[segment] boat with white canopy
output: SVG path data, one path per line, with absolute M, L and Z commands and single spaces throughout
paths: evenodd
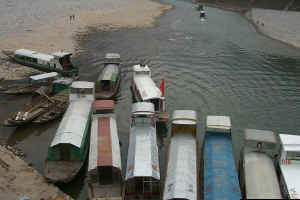
M 132 105 L 132 117 L 129 140 L 129 144 L 127 162 L 126 174 L 124 186 L 124 200 L 145 199 L 156 200 L 160 199 L 160 173 L 159 162 L 158 149 L 157 145 L 155 115 L 154 106 L 152 103 L 144 102 L 138 102 Z
M 197 145 L 197 116 L 195 111 L 191 110 L 177 110 L 173 113 L 171 129 L 171 134 L 169 140 L 167 162 L 167 168 L 165 182 L 164 187 L 163 200 L 175 200 L 179 199 L 192 200 L 200 200 L 199 191 L 199 170 L 198 165 L 199 165 Z

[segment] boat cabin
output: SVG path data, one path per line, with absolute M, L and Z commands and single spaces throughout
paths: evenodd
M 95 91 L 95 87 L 93 82 L 79 81 L 74 81 L 71 86 L 70 95 L 70 102 L 79 100 L 81 99 L 90 101 L 94 101 Z
M 132 104 L 132 119 L 131 123 L 128 153 L 127 162 L 126 174 L 124 186 L 124 200 L 143 199 L 148 199 L 155 200 L 160 199 L 160 175 L 159 160 L 157 143 L 156 134 L 155 115 L 154 106 L 152 103 L 144 102 L 140 102 Z
M 164 112 L 166 111 L 165 102 L 165 98 L 162 94 L 161 90 L 156 86 L 154 82 L 151 78 L 151 72 L 148 66 L 139 64 L 140 65 L 134 65 L 133 68 L 133 82 L 132 87 L 134 95 L 136 101 L 145 102 L 149 102 L 154 104 L 155 110 L 157 112 Z
M 164 188 L 163 200 L 176 200 L 180 199 L 189 200 L 200 200 L 199 191 L 199 177 L 197 141 L 197 116 L 195 111 L 191 110 L 177 110 L 173 112 L 171 134 L 169 139 L 168 152 L 167 162 L 166 164 L 167 168 L 165 181 Z
M 89 157 L 88 174 L 88 185 L 89 199 L 104 198 L 104 199 L 121 200 L 122 194 L 122 175 L 121 156 L 118 136 L 116 119 L 113 113 L 114 107 L 114 101 L 110 100 L 96 100 L 93 105 L 93 112 L 91 132 L 90 149 Z
M 241 189 L 244 191 L 244 198 L 249 199 L 282 199 L 281 191 L 279 181 L 276 170 L 274 165 L 275 161 L 275 158 L 278 154 L 278 149 L 277 136 L 271 131 L 264 130 L 246 129 L 245 132 L 245 144 L 241 156 L 239 173 Z
M 107 64 L 118 64 L 118 66 L 121 62 L 120 54 L 116 53 L 108 53 L 105 55 L 104 62 L 105 66 Z
M 241 195 L 237 171 L 236 171 L 234 155 L 232 150 L 231 131 L 231 120 L 229 116 L 207 116 L 206 123 L 206 130 L 204 139 L 204 143 L 202 153 L 203 153 L 204 185 L 203 189 L 204 193 L 204 199 L 207 200 L 223 199 L 224 200 L 241 199 Z
M 280 160 L 278 160 L 280 179 L 280 183 L 283 188 L 283 192 L 284 198 L 291 199 L 299 199 L 300 197 L 300 178 L 299 174 L 300 166 L 300 136 L 296 135 L 279 134 L 281 146 L 280 149 Z

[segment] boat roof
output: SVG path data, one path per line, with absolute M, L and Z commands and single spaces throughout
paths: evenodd
M 80 81 L 75 81 L 73 82 L 71 87 L 74 88 L 94 88 L 94 82 Z
M 231 120 L 229 116 L 207 116 L 206 123 L 206 130 L 208 131 L 225 132 L 230 132 L 231 130 Z
M 98 81 L 106 80 L 115 82 L 117 79 L 119 73 L 119 69 L 117 65 L 113 64 L 107 64 L 103 70 L 102 73 L 101 72 L 98 78 Z
M 173 112 L 172 123 L 172 124 L 176 124 L 189 125 L 196 125 L 197 123 L 197 113 L 195 111 L 191 110 L 176 110 Z
M 146 126 L 133 126 L 130 131 L 130 135 L 128 153 L 127 163 L 126 176 L 126 180 L 136 177 L 151 177 L 160 181 L 159 160 L 158 155 L 158 151 L 156 139 L 156 130 L 154 127 L 145 125 Z
M 111 166 L 116 168 L 121 171 L 121 155 L 120 151 L 116 120 L 114 115 L 106 116 L 100 116 L 94 115 L 92 121 L 91 134 L 89 156 L 88 171 L 94 170 L 98 167 Z
M 300 197 L 300 180 L 299 176 L 300 162 L 298 161 L 297 161 L 290 164 L 286 164 L 280 163 L 280 167 L 282 175 L 284 178 L 285 184 L 289 193 L 291 199 L 299 199 Z
M 198 189 L 197 178 L 199 177 L 197 165 L 197 146 L 196 141 L 192 134 L 182 133 L 175 133 L 170 142 L 169 153 L 168 161 L 166 183 L 165 181 L 163 200 L 173 199 L 198 199 Z
M 245 140 L 248 141 L 253 141 L 264 142 L 268 143 L 277 144 L 277 141 L 275 133 L 271 131 L 265 130 L 249 129 L 245 129 Z
M 66 143 L 71 144 L 79 148 L 81 147 L 82 140 L 84 135 L 84 133 L 89 117 L 90 110 L 92 105 L 91 101 L 83 100 L 79 100 L 71 103 L 63 117 L 63 118 L 56 132 L 56 134 L 50 146 L 51 147 L 62 143 Z
M 154 114 L 155 112 L 154 108 L 154 104 L 149 102 L 138 102 L 133 104 L 132 105 L 132 113 L 135 114 Z
M 143 74 L 141 75 L 135 75 L 134 77 L 134 81 L 137 89 L 143 101 L 151 99 L 156 99 L 160 98 L 162 94 L 160 89 L 156 86 L 154 82 L 149 75 L 145 75 Z
M 57 77 L 58 75 L 58 73 L 56 72 L 52 72 L 48 73 L 45 73 L 37 75 L 30 76 L 30 79 L 34 80 L 38 80 L 50 78 Z
M 250 152 L 252 153 L 247 153 L 244 157 L 244 172 L 245 176 L 246 198 L 249 199 L 282 199 L 280 187 L 277 176 L 276 171 L 273 160 L 268 156 L 264 153 L 254 152 Z M 259 166 L 259 169 L 256 167 Z
M 134 65 L 133 67 L 133 71 L 135 72 L 142 71 L 146 71 L 150 72 L 151 71 L 149 67 L 147 66 L 149 65 L 145 65 L 139 64 L 138 65 Z
M 116 53 L 106 53 L 105 55 L 105 59 L 120 59 L 120 54 Z
M 50 61 L 55 58 L 51 55 L 40 53 L 39 53 L 35 51 L 24 49 L 17 49 L 19 50 L 15 50 L 15 54 L 21 55 L 23 56 L 30 57 L 46 61 Z
M 115 106 L 114 101 L 112 100 L 95 100 L 93 104 L 93 109 L 96 110 L 113 110 Z
M 60 51 L 52 53 L 53 56 L 61 58 L 67 56 L 71 55 L 73 54 L 69 52 Z
M 298 135 L 292 135 L 284 134 L 280 134 L 279 136 L 281 141 L 283 150 L 286 151 L 300 151 L 300 136 Z

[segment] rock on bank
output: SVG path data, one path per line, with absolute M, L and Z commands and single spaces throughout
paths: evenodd
M 0 145 L 0 200 L 17 200 L 24 196 L 28 197 L 32 200 L 67 200 L 71 200 L 71 198 L 59 190 L 58 188 L 51 184 L 48 184 L 42 176 L 35 170 L 17 156 L 12 152 L 4 147 Z

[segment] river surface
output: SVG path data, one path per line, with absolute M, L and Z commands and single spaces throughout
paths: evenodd
M 236 161 L 238 161 L 244 137 L 244 128 L 272 130 L 277 133 L 294 134 L 299 134 L 300 126 L 300 113 L 297 109 L 300 105 L 300 51 L 256 33 L 254 27 L 244 18 L 238 14 L 213 8 L 205 8 L 207 12 L 207 22 L 200 22 L 198 13 L 195 9 L 195 5 L 187 1 L 164 0 L 176 7 L 160 18 L 154 28 L 126 29 L 110 32 L 99 32 L 90 28 L 88 35 L 78 42 L 83 50 L 82 54 L 74 59 L 74 64 L 80 66 L 81 80 L 95 81 L 98 74 L 103 67 L 102 63 L 105 53 L 110 52 L 120 53 L 123 63 L 121 89 L 117 99 L 116 112 L 122 154 L 123 167 L 126 166 L 131 105 L 132 101 L 130 87 L 132 76 L 132 65 L 142 62 L 148 64 L 152 71 L 152 77 L 158 86 L 162 78 L 166 78 L 166 94 L 167 110 L 170 114 L 177 109 L 189 109 L 196 110 L 198 114 L 198 134 L 201 145 L 204 132 L 205 119 L 207 115 L 227 115 L 231 117 L 232 123 L 232 135 L 233 145 Z M 33 164 L 33 167 L 42 173 L 48 147 L 59 123 L 59 119 L 41 126 L 34 125 L 18 128 L 0 127 L 0 140 L 21 149 L 26 155 L 25 160 Z M 12 112 L 30 100 L 30 96 L 11 97 L 0 95 L 1 120 L 6 117 Z M 71 184 L 59 186 L 65 191 L 78 199 L 86 199 L 87 195 L 84 170 Z M 164 170 L 167 141 L 165 136 L 160 153 L 161 171 Z

